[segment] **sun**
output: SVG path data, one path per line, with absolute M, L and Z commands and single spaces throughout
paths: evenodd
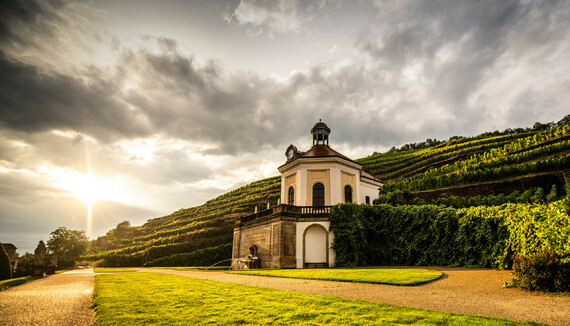
M 86 203 L 91 205 L 102 200 L 106 200 L 106 192 L 113 187 L 110 185 L 106 185 L 102 182 L 96 178 L 90 175 L 84 175 L 84 177 L 77 180 L 77 184 L 72 190 L 75 196 L 80 200 Z
M 92 205 L 98 202 L 108 200 L 128 204 L 129 201 L 124 190 L 122 183 L 118 180 L 95 175 L 90 173 L 82 173 L 69 169 L 54 169 L 49 173 L 54 180 L 56 185 L 86 204 Z

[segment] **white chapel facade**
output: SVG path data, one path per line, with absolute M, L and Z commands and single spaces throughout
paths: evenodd
M 313 146 L 306 152 L 299 152 L 295 146 L 290 145 L 286 152 L 287 162 L 278 168 L 281 175 L 281 203 L 296 206 L 330 206 L 344 202 L 352 202 L 362 204 L 371 204 L 373 199 L 377 198 L 379 188 L 382 184 L 379 180 L 362 170 L 362 165 L 335 151 L 329 145 L 330 128 L 324 123 L 320 121 L 310 130 L 313 137 Z
M 280 205 L 264 211 L 238 219 L 234 228 L 232 259 L 234 268 L 293 268 L 334 267 L 335 253 L 331 247 L 335 236 L 330 230 L 329 214 L 331 206 L 345 202 L 364 204 L 371 204 L 373 199 L 378 198 L 378 191 L 382 184 L 379 180 L 362 170 L 362 165 L 334 150 L 329 145 L 330 128 L 323 122 L 318 121 L 311 130 L 313 146 L 306 152 L 299 151 L 291 144 L 286 151 L 287 162 L 278 168 L 281 175 L 281 190 Z

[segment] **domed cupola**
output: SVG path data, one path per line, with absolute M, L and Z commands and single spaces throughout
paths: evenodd
M 328 146 L 329 144 L 329 135 L 331 130 L 330 129 L 326 124 L 319 119 L 319 122 L 316 123 L 310 131 L 313 137 L 313 146 L 318 145 L 324 145 Z

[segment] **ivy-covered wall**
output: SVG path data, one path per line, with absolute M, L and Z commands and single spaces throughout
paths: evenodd
M 511 268 L 513 255 L 526 255 L 542 250 L 553 251 L 566 258 L 570 258 L 570 219 L 568 215 L 567 200 L 546 204 L 506 204 L 499 206 L 483 206 L 460 209 L 432 205 L 408 206 L 339 204 L 331 209 L 331 229 L 336 236 L 332 247 L 336 252 L 336 262 L 338 266 L 394 265 L 417 265 L 487 267 L 502 269 Z

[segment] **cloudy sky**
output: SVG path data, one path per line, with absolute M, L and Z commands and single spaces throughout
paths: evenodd
M 357 158 L 428 138 L 446 139 L 454 135 L 467 136 L 498 129 L 532 126 L 535 121 L 557 121 L 570 112 L 570 1 L 401 1 L 307 1 L 279 0 L 148 1 L 144 0 L 52 1 L 0 1 L 0 242 L 13 242 L 22 254 L 34 249 L 39 240 L 47 241 L 50 232 L 61 226 L 85 230 L 95 239 L 125 219 L 136 225 L 182 208 L 198 205 L 215 196 L 255 180 L 278 174 L 276 168 L 285 161 L 284 151 L 291 142 L 304 151 L 311 145 L 309 130 L 320 117 L 331 127 L 331 146 L 350 157 Z

